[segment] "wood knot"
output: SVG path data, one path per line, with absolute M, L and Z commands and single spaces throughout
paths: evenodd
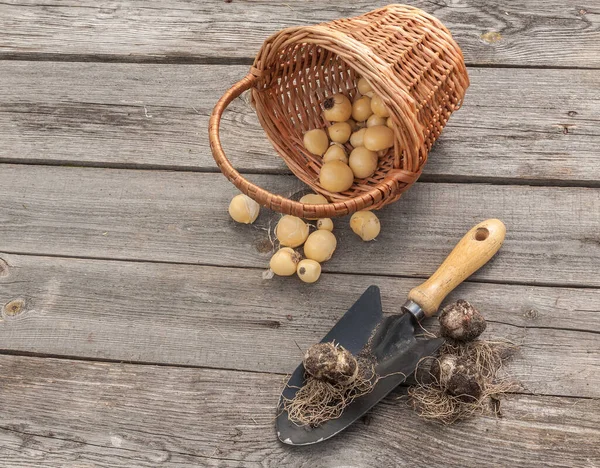
M 4 305 L 2 312 L 2 316 L 12 317 L 16 316 L 24 312 L 25 308 L 25 300 L 19 298 L 11 301 Z
M 533 308 L 528 310 L 524 313 L 524 317 L 532 320 L 536 319 L 539 315 L 539 313 L 535 308 L 534 310 Z
M 578 115 L 578 112 L 574 111 L 568 111 L 567 114 L 569 117 L 574 117 Z
M 489 32 L 488 32 L 481 35 L 481 39 L 490 44 L 493 43 L 500 41 L 502 39 L 502 35 L 498 32 L 493 31 Z
M 5 277 L 7 277 L 9 274 L 9 268 L 8 263 L 1 258 L 0 259 L 0 278 Z

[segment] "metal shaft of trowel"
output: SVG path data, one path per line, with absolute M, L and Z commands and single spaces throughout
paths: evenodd
M 401 308 L 404 313 L 411 313 L 417 322 L 421 322 L 426 315 L 422 308 L 418 304 L 411 300 L 407 300 Z

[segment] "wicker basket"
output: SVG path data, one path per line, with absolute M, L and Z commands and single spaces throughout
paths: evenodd
M 275 34 L 265 41 L 248 75 L 227 91 L 214 108 L 209 125 L 209 137 L 214 158 L 225 176 L 243 192 L 264 206 L 283 213 L 309 218 L 341 216 L 363 209 L 376 209 L 398 199 L 419 177 L 429 150 L 440 134 L 452 112 L 459 108 L 469 82 L 462 53 L 449 32 L 437 19 L 419 9 L 403 5 L 390 5 L 354 18 L 337 20 L 317 25 L 288 28 Z M 380 161 L 376 174 L 366 179 L 356 179 L 350 189 L 341 193 L 330 193 L 319 185 L 318 176 L 322 163 L 321 158 L 306 151 L 302 143 L 304 132 L 316 128 L 325 128 L 328 123 L 322 117 L 322 103 L 334 93 L 345 93 L 352 100 L 357 94 L 356 83 L 359 75 L 364 77 L 387 106 L 394 124 L 395 144 Z M 219 137 L 219 126 L 222 113 L 232 100 L 248 89 L 260 121 L 270 141 L 293 173 L 316 191 L 329 199 L 330 204 L 306 205 L 269 192 L 247 181 L 234 168 L 225 155 Z

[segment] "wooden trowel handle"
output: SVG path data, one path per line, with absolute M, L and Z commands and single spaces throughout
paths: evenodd
M 408 299 L 419 305 L 428 318 L 436 313 L 441 303 L 452 290 L 491 259 L 501 246 L 504 240 L 506 231 L 505 225 L 499 219 L 489 219 L 478 224 L 468 231 L 455 247 L 435 273 L 424 283 L 414 288 L 409 292 Z

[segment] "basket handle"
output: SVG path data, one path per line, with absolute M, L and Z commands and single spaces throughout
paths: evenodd
M 209 123 L 209 138 L 212 154 L 217 164 L 225 176 L 243 193 L 254 199 L 260 204 L 275 211 L 304 218 L 325 218 L 345 215 L 364 209 L 376 207 L 386 198 L 391 196 L 398 195 L 406 189 L 419 177 L 420 173 L 414 173 L 399 169 L 388 172 L 388 177 L 368 191 L 353 198 L 328 204 L 308 205 L 272 193 L 246 180 L 232 165 L 224 153 L 219 134 L 221 118 L 223 113 L 229 104 L 256 83 L 258 77 L 251 72 L 241 80 L 236 83 L 219 99 L 212 112 Z

